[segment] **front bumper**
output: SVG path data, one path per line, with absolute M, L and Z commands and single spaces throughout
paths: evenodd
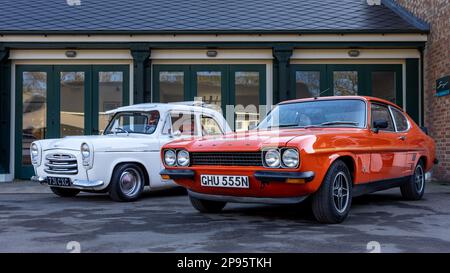
M 305 182 L 309 182 L 313 179 L 315 175 L 313 171 L 299 172 L 291 172 L 269 171 L 255 171 L 253 175 L 256 179 L 264 183 L 275 182 L 287 182 L 293 179 L 304 179 Z M 195 170 L 190 170 L 164 169 L 159 173 L 163 177 L 167 177 L 171 179 L 194 179 L 195 175 Z
M 218 195 L 208 194 L 195 192 L 188 189 L 188 194 L 193 197 L 204 200 L 224 202 L 248 203 L 276 204 L 296 204 L 300 203 L 306 199 L 309 195 L 305 195 L 296 197 L 277 197 L 273 198 L 261 197 L 234 196 Z
M 104 181 L 100 180 L 88 180 L 74 179 L 70 187 L 65 187 L 68 188 L 73 188 L 85 190 L 92 190 L 96 188 L 101 187 L 104 185 Z M 35 182 L 39 182 L 39 183 L 48 185 L 47 180 L 47 178 L 42 176 L 31 176 L 31 181 Z M 55 187 L 59 187 L 57 186 L 55 185 Z
M 160 175 L 164 178 L 167 177 L 170 179 L 194 179 L 195 173 L 193 170 L 180 170 L 174 169 L 172 170 L 164 169 L 160 171 Z

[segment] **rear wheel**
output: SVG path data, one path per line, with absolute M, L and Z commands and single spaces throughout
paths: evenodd
M 190 201 L 191 203 L 194 208 L 203 213 L 216 213 L 222 211 L 226 204 L 226 202 L 213 201 L 200 199 L 190 196 L 189 195 Z
M 55 194 L 61 197 L 73 197 L 77 195 L 80 191 L 81 190 L 66 188 L 54 187 L 50 187 L 51 191 Z
M 119 166 L 115 169 L 112 176 L 110 188 L 109 193 L 110 197 L 115 201 L 124 201 L 122 202 L 134 201 L 138 199 L 142 193 L 144 188 L 144 173 L 138 165 L 132 163 L 128 163 Z
M 318 222 L 331 224 L 340 223 L 345 220 L 348 215 L 351 206 L 352 198 L 352 179 L 347 166 L 343 161 L 337 160 L 332 164 L 325 177 L 320 188 L 312 197 L 312 209 L 314 216 Z
M 408 181 L 408 182 L 403 185 L 400 187 L 403 198 L 407 200 L 419 200 L 423 197 L 425 189 L 425 175 L 423 163 L 422 161 L 419 161 L 417 165 L 416 166 L 414 173 Z

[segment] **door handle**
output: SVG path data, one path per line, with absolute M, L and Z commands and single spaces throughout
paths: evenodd
M 406 140 L 406 136 L 401 136 L 400 135 L 399 140 L 403 140 L 402 141 Z

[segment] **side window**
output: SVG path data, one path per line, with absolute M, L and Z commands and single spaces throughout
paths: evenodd
M 169 114 L 169 118 L 166 121 L 163 130 L 163 134 L 177 133 L 175 132 L 179 131 L 182 136 L 192 136 L 197 135 L 197 131 L 195 119 L 195 113 L 179 112 L 173 112 Z M 169 132 L 172 127 L 173 132 Z
M 392 112 L 395 123 L 398 131 L 400 132 L 408 130 L 408 126 L 409 127 L 407 119 L 403 113 L 399 110 L 393 107 L 391 107 Z
M 222 135 L 223 133 L 222 129 L 221 128 L 217 122 L 213 117 L 201 115 L 201 124 L 202 134 L 203 136 L 214 135 Z
M 373 126 L 373 122 L 378 120 L 382 120 L 387 121 L 388 125 L 388 127 L 382 130 L 385 131 L 395 131 L 392 118 L 389 110 L 387 106 L 382 105 L 378 104 L 372 104 L 371 107 L 371 123 Z

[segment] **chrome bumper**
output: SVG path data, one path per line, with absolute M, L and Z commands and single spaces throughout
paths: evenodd
M 256 197 L 247 197 L 235 196 L 215 195 L 199 193 L 194 191 L 188 190 L 188 194 L 193 197 L 200 199 L 212 201 L 228 202 L 245 203 L 252 203 L 275 204 L 296 204 L 302 202 L 309 196 L 289 197 L 272 198 Z
M 69 188 L 87 189 L 91 189 L 99 187 L 104 185 L 104 181 L 100 180 L 86 180 L 74 179 L 72 182 L 72 186 Z M 31 179 L 32 182 L 38 182 L 42 184 L 46 184 L 47 186 L 47 181 L 46 177 L 38 176 L 32 176 Z

